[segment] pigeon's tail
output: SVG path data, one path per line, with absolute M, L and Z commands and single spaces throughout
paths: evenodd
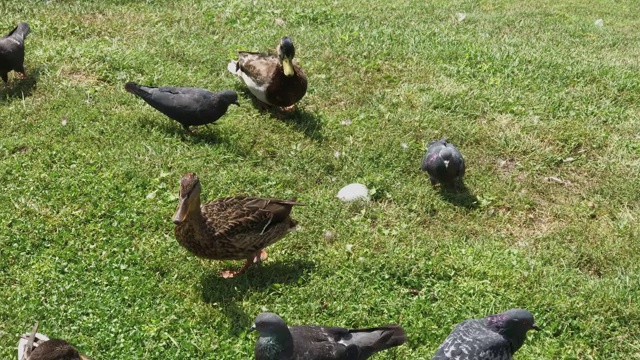
M 401 345 L 406 342 L 407 338 L 406 334 L 403 328 L 397 325 L 390 325 L 376 328 L 351 330 L 352 338 L 349 342 L 359 347 L 361 351 L 361 355 L 358 359 L 366 359 L 374 353 L 397 346 Z
M 233 60 L 228 64 L 227 69 L 229 69 L 227 70 L 233 74 L 237 74 L 237 72 L 239 69 L 238 62 Z
M 30 32 L 30 28 L 28 24 L 26 22 L 22 22 L 16 26 L 7 36 L 7 37 L 11 37 L 17 40 L 22 42 L 27 36 Z
M 129 82 L 125 84 L 125 90 L 133 94 L 143 97 L 147 95 L 147 91 L 143 90 L 143 86 L 133 82 Z

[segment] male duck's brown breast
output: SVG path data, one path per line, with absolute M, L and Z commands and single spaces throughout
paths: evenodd
M 295 69 L 296 75 L 289 77 L 285 76 L 281 66 L 276 67 L 276 74 L 273 76 L 271 84 L 267 87 L 266 94 L 266 98 L 268 102 L 276 106 L 284 107 L 289 106 L 294 104 L 304 97 L 307 89 L 307 79 L 301 75 L 303 71 L 296 66 Z

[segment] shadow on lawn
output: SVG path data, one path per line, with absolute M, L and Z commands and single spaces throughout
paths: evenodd
M 267 105 L 258 100 L 245 86 L 241 88 L 236 88 L 237 91 L 243 94 L 245 98 L 251 99 L 252 105 L 261 112 L 268 112 L 272 118 L 278 119 L 291 126 L 296 130 L 303 133 L 306 136 L 316 141 L 320 141 L 323 139 L 321 132 L 322 125 L 317 114 L 307 111 L 296 104 L 295 110 L 290 113 L 285 113 L 278 108 Z
M 8 82 L 8 87 L 4 89 L 0 89 L 0 103 L 7 101 L 29 97 L 32 95 L 37 86 L 41 70 L 40 68 L 36 68 L 30 71 L 27 68 L 27 74 L 25 79 L 19 79 L 14 71 L 13 79 Z M 1 80 L 0 82 L 0 86 L 3 86 Z
M 246 314 L 237 303 L 242 302 L 246 295 L 266 291 L 278 284 L 278 285 L 297 283 L 304 273 L 312 270 L 315 266 L 312 262 L 303 260 L 296 260 L 285 263 L 281 262 L 266 263 L 250 268 L 246 273 L 230 279 L 221 278 L 218 271 L 206 273 L 201 278 L 202 300 L 207 303 L 219 303 L 222 311 L 229 319 L 233 319 L 231 333 L 237 335 L 245 332 L 252 323 L 257 314 Z
M 471 193 L 464 183 L 459 183 L 453 188 L 448 188 L 444 186 L 441 186 L 440 191 L 440 195 L 442 199 L 454 205 L 467 208 L 468 209 L 473 210 L 477 209 L 479 205 L 477 197 Z

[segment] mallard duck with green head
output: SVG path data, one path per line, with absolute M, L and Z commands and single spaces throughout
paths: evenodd
M 179 204 L 174 216 L 175 234 L 178 243 L 198 257 L 220 260 L 233 260 L 246 259 L 245 266 L 239 271 L 226 270 L 221 273 L 222 277 L 229 278 L 244 272 L 253 264 L 266 259 L 264 248 L 274 243 L 296 228 L 297 222 L 289 216 L 294 205 L 305 205 L 294 200 L 287 200 L 242 196 L 229 197 L 216 199 L 201 206 L 200 201 L 201 184 L 195 173 L 186 173 L 180 182 Z
M 305 96 L 307 89 L 307 78 L 301 67 L 293 60 L 295 55 L 295 47 L 290 37 L 284 36 L 275 50 L 277 55 L 272 54 L 240 51 L 238 60 L 231 61 L 228 66 L 228 70 L 242 79 L 250 91 L 257 99 L 266 104 L 284 108 L 284 110 L 291 110 L 294 104 Z

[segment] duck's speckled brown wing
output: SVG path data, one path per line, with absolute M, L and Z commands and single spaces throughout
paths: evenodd
M 278 58 L 274 55 L 262 53 L 244 52 L 240 52 L 239 55 L 238 66 L 242 72 L 252 79 L 255 84 L 259 87 L 265 86 L 270 82 L 274 72 L 279 64 Z
M 286 222 L 289 227 L 295 226 L 295 222 L 288 217 L 294 205 L 303 205 L 293 200 L 284 200 L 263 198 L 243 197 L 230 197 L 228 198 L 221 198 L 206 204 L 202 207 L 202 211 L 208 225 L 215 229 L 214 237 L 232 238 L 239 234 L 256 234 L 254 235 L 266 234 L 279 225 Z

